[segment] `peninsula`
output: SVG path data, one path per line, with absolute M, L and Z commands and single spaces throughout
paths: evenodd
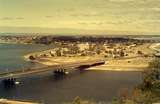
M 158 42 L 155 40 L 151 40 L 139 39 L 131 37 L 88 37 L 82 36 L 84 37 L 78 36 L 80 37 L 68 36 L 61 36 L 57 37 L 49 36 L 43 36 L 45 37 L 40 37 L 34 40 L 34 43 L 50 45 L 53 45 L 53 48 L 44 51 L 31 53 L 24 56 L 24 58 L 28 61 L 36 62 L 49 66 L 54 65 L 58 65 L 64 63 L 69 63 L 74 62 L 77 60 L 83 61 L 88 60 L 98 59 L 102 59 L 106 61 L 104 65 L 92 67 L 87 69 L 88 70 L 102 70 L 123 71 L 142 71 L 147 68 L 149 63 L 154 59 L 156 51 L 153 47 L 157 46 Z
M 53 35 L 44 36 L 38 35 L 40 36 L 33 35 L 29 36 L 25 35 L 25 36 L 18 35 L 16 36 L 1 36 L 0 38 L 1 42 L 17 43 L 30 44 L 41 44 L 53 46 L 48 50 L 31 53 L 24 56 L 25 60 L 34 62 L 42 64 L 47 66 L 63 64 L 75 62 L 77 60 L 82 61 L 98 59 L 102 59 L 106 61 L 104 65 L 92 67 L 93 68 L 89 68 L 86 70 L 103 70 L 124 71 L 142 71 L 148 67 L 148 63 L 152 61 L 155 57 L 155 53 L 159 53 L 155 50 L 155 45 L 156 47 L 159 42 L 157 40 L 153 40 L 149 37 L 151 39 L 145 39 L 141 37 L 135 36 L 51 36 Z

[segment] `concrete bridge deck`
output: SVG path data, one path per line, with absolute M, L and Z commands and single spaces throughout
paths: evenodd
M 0 73 L 0 79 L 16 78 L 24 77 L 24 76 L 38 73 L 42 73 L 48 71 L 54 71 L 58 69 L 64 69 L 71 70 L 75 69 L 86 68 L 95 66 L 100 65 L 105 63 L 105 61 L 103 60 L 98 59 L 96 60 L 89 60 L 81 62 L 68 63 L 64 64 L 49 66 L 39 68 L 31 69 L 19 70 L 8 72 Z

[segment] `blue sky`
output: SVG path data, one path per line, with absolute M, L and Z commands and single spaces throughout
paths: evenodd
M 30 27 L 53 28 L 63 28 L 93 30 L 124 31 L 137 33 L 154 34 L 160 34 L 160 0 L 0 0 L 0 27 L 8 26 L 11 27 Z

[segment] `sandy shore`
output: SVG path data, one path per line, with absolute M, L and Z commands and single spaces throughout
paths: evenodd
M 40 104 L 38 103 L 25 102 L 17 101 L 4 99 L 0 99 L 0 104 Z
M 105 59 L 106 61 L 104 65 L 92 67 L 87 69 L 88 70 L 104 70 L 121 71 L 141 71 L 145 70 L 148 66 L 148 63 L 153 59 L 152 57 L 148 57 L 136 56 L 137 57 L 132 57 L 117 59 L 109 59 L 107 58 Z M 49 66 L 52 65 L 56 65 L 65 63 L 65 64 L 67 63 L 83 61 L 90 60 L 98 59 L 102 58 L 97 56 L 92 57 L 88 57 L 80 56 L 78 57 L 49 57 L 43 58 L 45 57 L 38 59 L 37 59 L 33 62 L 37 62 L 41 64 Z M 155 44 L 149 44 L 142 46 L 141 46 L 137 49 L 142 50 L 142 48 L 145 54 L 147 54 L 145 53 L 152 54 L 154 49 L 154 51 L 156 50 L 152 47 L 154 47 L 158 45 L 160 45 L 159 43 Z M 47 50 L 42 52 L 37 52 L 29 54 L 23 57 L 28 60 L 28 57 L 31 55 L 40 54 L 44 53 L 48 51 L 51 51 L 52 49 L 51 50 Z
M 99 66 L 89 68 L 86 70 L 104 70 L 119 71 L 141 71 L 145 70 L 148 66 L 148 59 L 146 59 L 139 57 L 140 58 L 135 58 L 126 60 L 122 59 L 123 60 L 112 60 L 106 61 L 106 64 Z M 142 61 L 141 62 L 141 63 L 136 62 L 137 60 Z M 142 62 L 143 60 L 144 61 L 145 59 L 145 62 Z M 131 63 L 128 63 L 129 62 Z
M 98 57 L 93 57 L 95 58 L 89 57 L 85 56 L 87 57 L 57 57 L 47 58 L 43 58 L 35 60 L 35 62 L 37 62 L 41 64 L 49 66 L 61 64 L 72 63 L 74 63 L 78 61 L 78 62 L 82 62 L 90 60 L 92 60 L 101 59 Z
M 160 49 L 157 49 L 158 46 L 160 46 L 160 43 L 154 43 L 156 44 L 152 44 L 150 47 L 150 49 L 151 49 L 155 51 L 160 52 Z

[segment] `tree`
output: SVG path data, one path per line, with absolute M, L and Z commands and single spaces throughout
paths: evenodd
M 35 60 L 35 57 L 32 55 L 30 55 L 29 58 L 31 60 Z
M 156 86 L 159 85 L 160 85 L 160 59 L 158 58 L 156 58 L 151 62 L 149 64 L 148 70 L 144 71 L 143 76 L 143 85 L 144 89 L 151 89 Z M 159 89 L 160 89 L 160 87 L 156 87 Z
M 120 57 L 124 57 L 125 55 L 124 51 L 120 51 Z

